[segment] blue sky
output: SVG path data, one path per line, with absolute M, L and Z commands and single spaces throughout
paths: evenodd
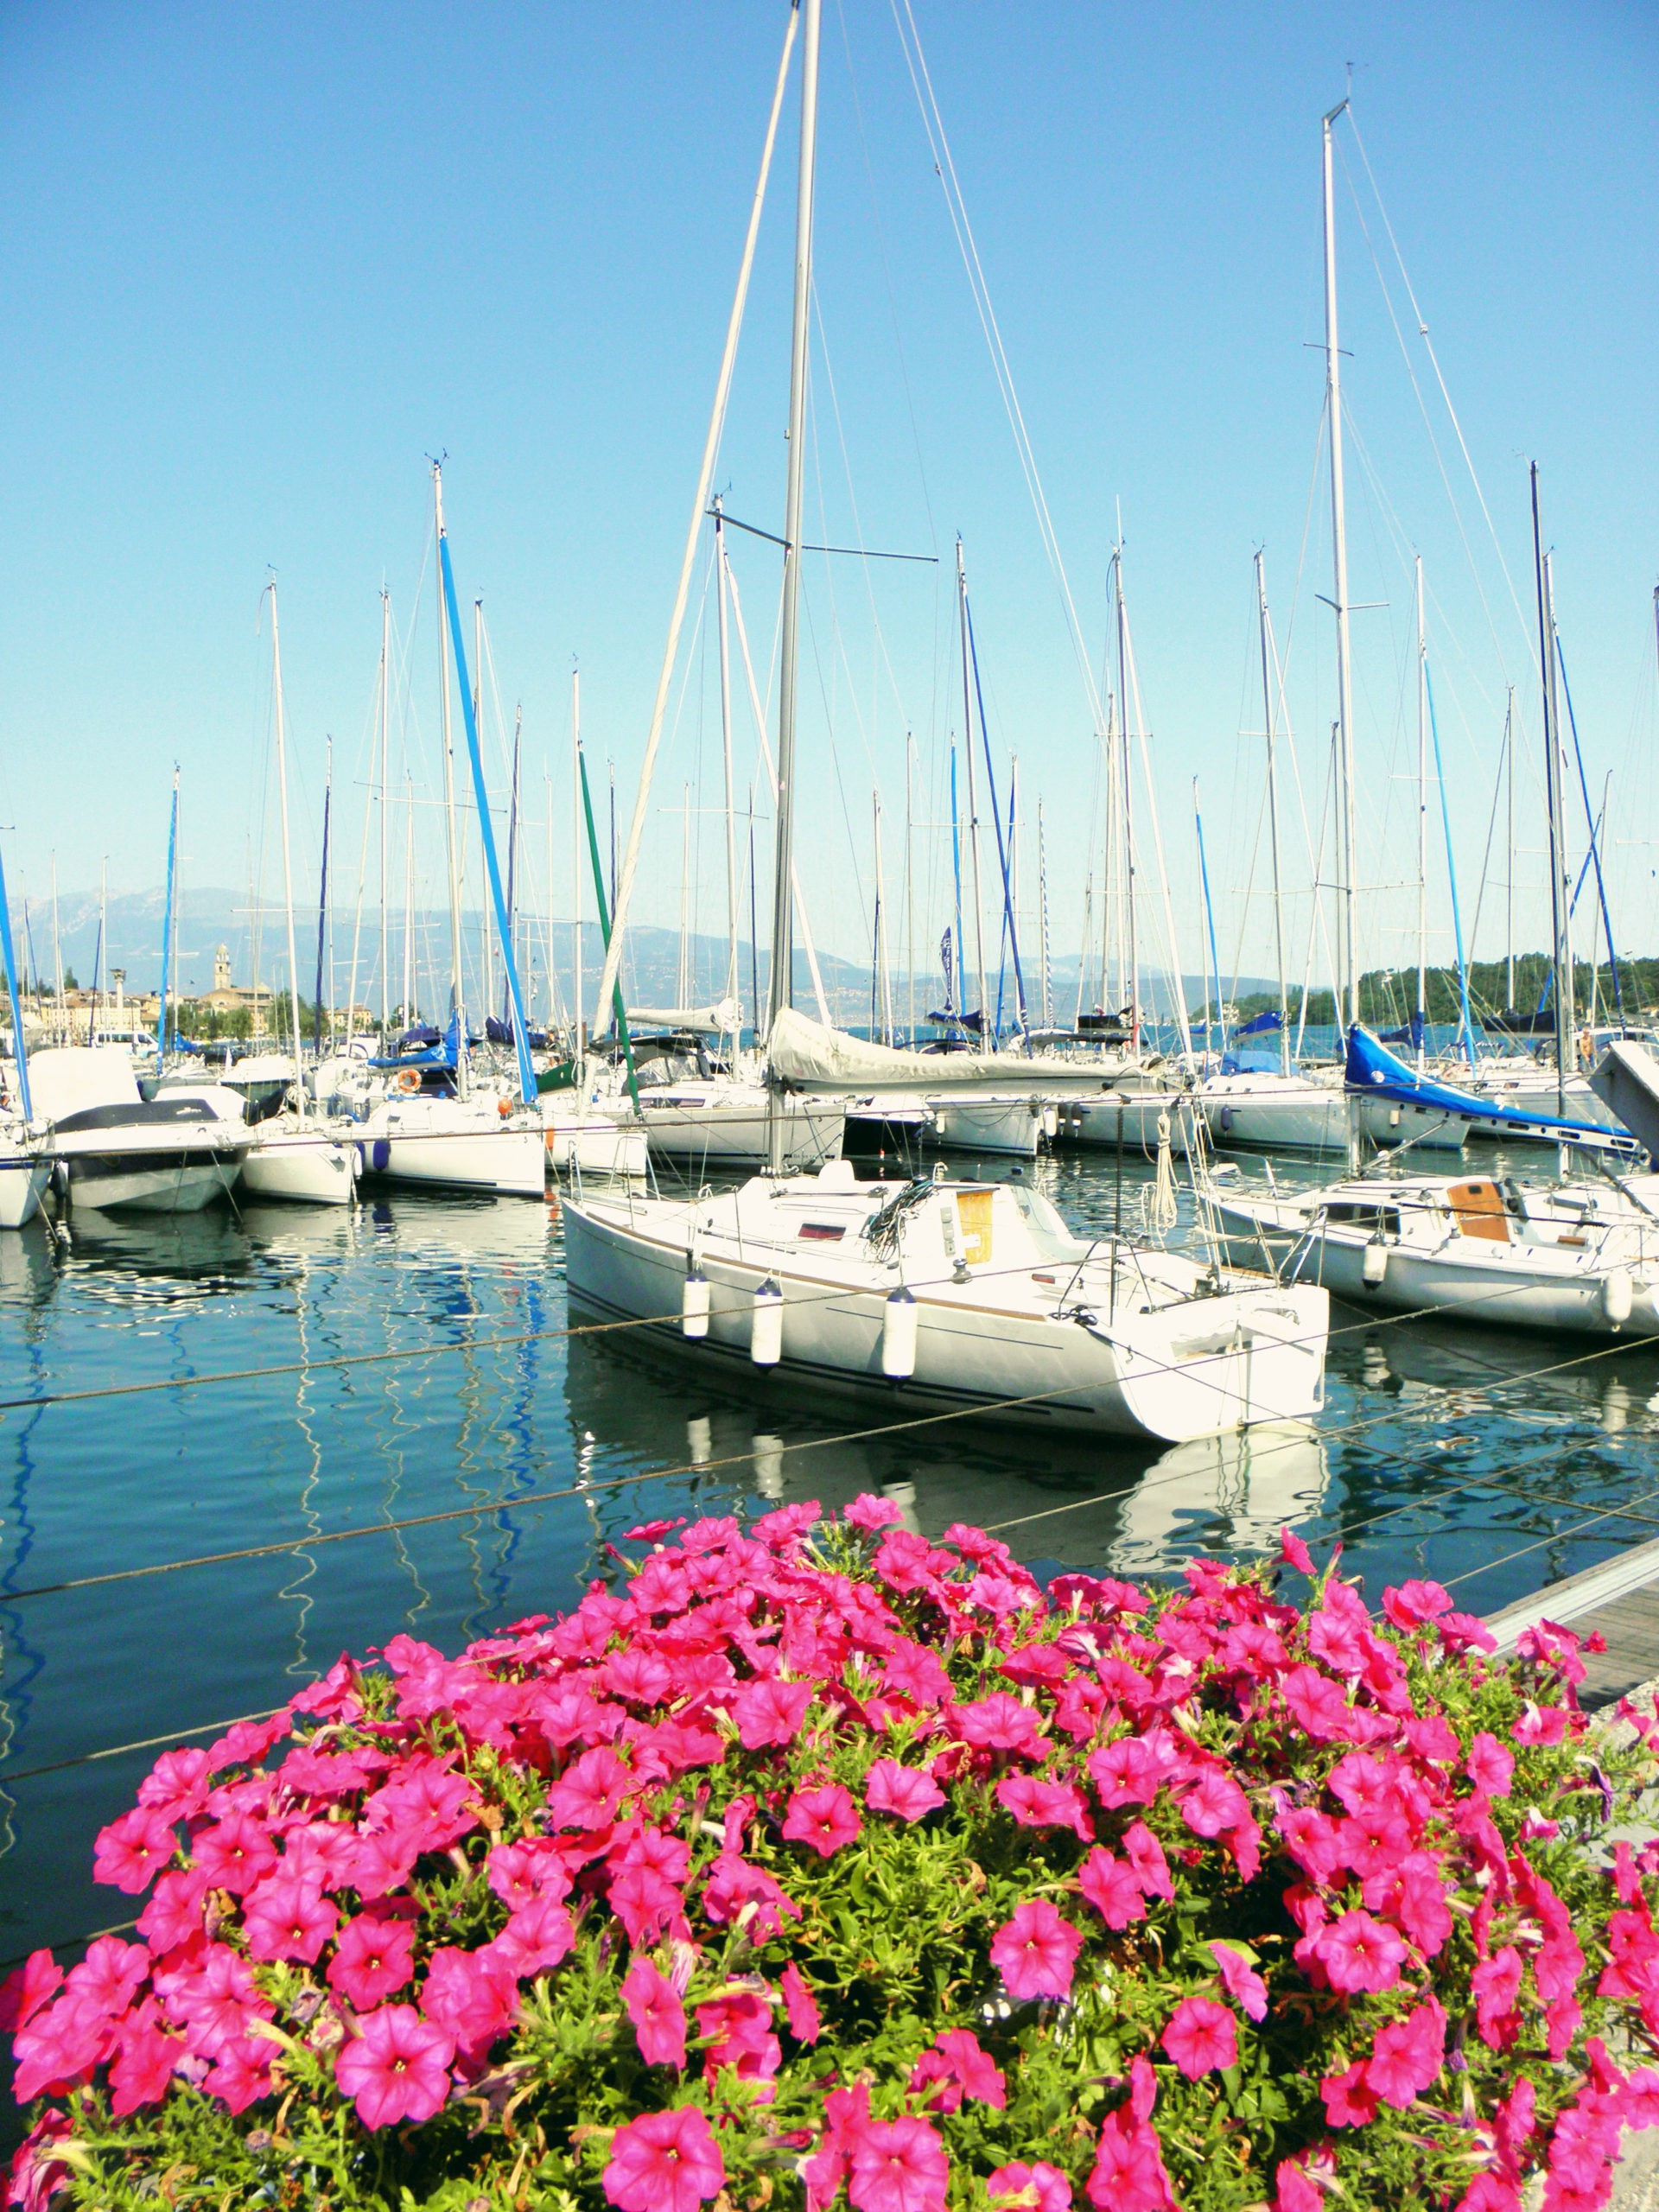
M 579 658 L 589 753 L 631 802 L 779 41 L 780 6 L 0 10 L 8 552 L 0 607 L 0 814 L 13 882 L 124 887 L 160 880 L 169 764 L 183 771 L 186 880 L 245 885 L 267 777 L 268 642 L 255 627 L 268 566 L 279 575 L 300 865 L 313 880 L 325 734 L 334 736 L 343 880 L 354 886 L 384 579 L 409 657 L 394 755 L 435 789 L 433 640 L 426 454 L 447 449 L 446 507 L 461 595 L 482 594 L 505 717 L 522 701 L 530 774 L 556 778 L 555 910 L 567 912 L 568 674 Z M 1266 903 L 1240 925 L 1261 797 L 1251 553 L 1264 544 L 1278 624 L 1310 804 L 1317 807 L 1332 695 L 1327 505 L 1309 495 L 1321 396 L 1318 118 L 1345 88 L 1453 398 L 1523 610 L 1531 603 L 1524 459 L 1538 458 L 1587 773 L 1614 776 L 1616 927 L 1637 950 L 1659 946 L 1653 878 L 1658 321 L 1652 260 L 1659 17 L 1638 5 L 1110 9 L 912 2 L 1084 628 L 1099 654 L 1110 543 L 1121 502 L 1131 613 L 1185 967 L 1198 967 L 1190 779 L 1202 778 L 1224 969 L 1266 960 Z M 1023 808 L 1043 795 L 1054 947 L 1075 951 L 1098 826 L 1088 711 L 886 0 L 826 0 L 810 515 L 814 537 L 940 555 L 941 566 L 810 570 L 801 861 L 819 936 L 848 954 L 868 940 L 871 785 L 883 788 L 888 912 L 899 909 L 906 726 L 915 733 L 927 819 L 940 817 L 952 689 L 949 562 L 963 534 L 999 776 L 1018 751 Z M 1410 353 L 1458 502 L 1447 498 L 1358 218 L 1411 324 L 1355 140 L 1345 137 L 1338 174 L 1354 598 L 1388 605 L 1354 619 L 1369 958 L 1408 960 L 1413 802 L 1407 545 L 1425 556 L 1438 702 L 1467 926 L 1485 839 L 1507 680 L 1538 740 L 1529 649 L 1420 344 Z M 780 527 L 793 127 L 791 101 L 720 468 L 731 512 Z M 657 804 L 715 804 L 718 714 L 696 595 Z M 763 682 L 776 612 L 773 555 L 751 543 L 734 556 Z M 678 918 L 680 826 L 655 815 L 644 918 Z M 918 946 L 944 926 L 944 842 L 915 842 Z M 696 908 L 710 928 L 723 911 L 718 823 L 700 815 Z M 1522 939 L 1540 942 L 1541 861 L 1522 855 Z M 1431 958 L 1450 957 L 1443 861 L 1435 861 Z M 420 813 L 422 871 L 438 889 L 435 815 Z M 1541 817 L 1529 765 L 1517 798 L 1525 846 Z M 1288 872 L 1308 873 L 1287 801 Z M 1491 888 L 1478 949 L 1500 950 Z M 740 720 L 739 784 L 754 754 Z

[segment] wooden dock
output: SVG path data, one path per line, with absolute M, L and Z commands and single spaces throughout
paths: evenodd
M 1585 1636 L 1598 1630 L 1608 1646 L 1604 1654 L 1586 1656 L 1586 1678 L 1580 1688 L 1580 1701 L 1588 1710 L 1611 1703 L 1659 1677 L 1659 1539 L 1632 1548 L 1604 1563 L 1555 1584 L 1488 1619 L 1502 1649 L 1510 1649 L 1523 1630 L 1548 1618 Z

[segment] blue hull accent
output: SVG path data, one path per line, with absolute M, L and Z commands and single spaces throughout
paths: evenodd
M 1344 1073 L 1349 1092 L 1370 1099 L 1440 1112 L 1448 1118 L 1478 1122 L 1486 1127 L 1513 1127 L 1518 1135 L 1558 1134 L 1566 1141 L 1637 1147 L 1632 1138 L 1599 1124 L 1520 1109 L 1418 1073 L 1357 1023 L 1348 1033 Z

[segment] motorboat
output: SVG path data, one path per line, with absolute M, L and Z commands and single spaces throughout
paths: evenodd
M 190 1212 L 231 1193 L 240 1174 L 251 1136 L 236 1109 L 197 1092 L 163 1092 L 149 1103 L 142 1098 L 128 1054 L 118 1047 L 51 1047 L 30 1056 L 30 1081 L 35 1111 L 51 1123 L 51 1149 L 60 1186 L 72 1203 L 93 1208 Z
M 1179 1441 L 1265 1422 L 1307 1421 L 1321 1406 L 1329 1300 L 1317 1285 L 1262 1285 L 1187 1257 L 1115 1237 L 1076 1237 L 1047 1200 L 1022 1181 L 859 1183 L 851 1162 L 836 1160 L 811 1175 L 753 1177 L 734 1192 L 684 1200 L 579 1193 L 563 1206 L 567 1279 L 574 1302 L 643 1325 L 717 1365 L 769 1372 L 828 1389 L 884 1395 L 895 1408 L 941 1407 L 1032 1427 Z
M 1236 1265 L 1271 1268 L 1281 1282 L 1319 1284 L 1353 1305 L 1435 1315 L 1483 1326 L 1541 1328 L 1604 1337 L 1659 1335 L 1659 1175 L 1529 1185 L 1515 1177 L 1380 1175 L 1347 1179 L 1317 1190 L 1274 1193 L 1212 1185 L 1205 1195 L 1228 1257 Z

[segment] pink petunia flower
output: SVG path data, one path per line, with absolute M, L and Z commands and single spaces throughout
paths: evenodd
M 683 2070 L 686 2064 L 686 2017 L 679 1995 L 670 1980 L 648 1959 L 636 1958 L 621 1984 L 620 1993 L 634 2029 L 640 2053 L 648 2065 L 669 2065 Z
M 1540 1705 L 1529 1700 L 1524 1706 L 1521 1718 L 1516 1721 L 1511 1729 L 1512 1739 L 1523 1745 L 1553 1746 L 1560 1743 L 1568 1732 L 1571 1715 L 1565 1707 Z
M 1396 2108 L 1404 2109 L 1432 2085 L 1443 2066 L 1446 2016 L 1439 2004 L 1432 1999 L 1414 2008 L 1405 2019 L 1387 2024 L 1377 2031 L 1365 2070 L 1366 2084 L 1381 2100 Z
M 1219 1975 L 1226 1993 L 1255 2022 L 1264 2018 L 1268 2007 L 1268 1992 L 1263 1978 L 1251 1967 L 1241 1952 L 1225 1941 L 1212 1940 L 1209 1947 L 1216 1960 Z
M 1316 1572 L 1312 1556 L 1305 1541 L 1287 1527 L 1281 1529 L 1281 1560 L 1311 1579 Z
M 1037 1714 L 1018 1698 L 1002 1690 L 952 1708 L 950 1719 L 960 1740 L 977 1750 L 1015 1751 L 1039 1760 L 1047 1749 Z
M 1385 1588 L 1382 1601 L 1383 1612 L 1395 1625 L 1408 1631 L 1452 1611 L 1452 1599 L 1442 1585 L 1432 1580 L 1411 1580 L 1396 1588 Z
M 1002 2212 L 1070 2212 L 1073 2196 L 1070 2180 L 1060 2170 L 1045 2162 L 1014 2161 L 994 2170 L 987 2177 L 986 2187 L 993 2207 Z
M 1314 1952 L 1334 1987 L 1345 1993 L 1382 1991 L 1395 1985 L 1407 1955 L 1405 1945 L 1393 1930 L 1357 1908 L 1345 1912 L 1314 1940 Z
M 645 2115 L 621 2126 L 614 2136 L 601 2183 L 607 2199 L 624 2212 L 696 2212 L 696 2206 L 717 2195 L 725 2180 L 724 2163 L 705 2114 L 696 2107 L 682 2107 Z
M 1248 1802 L 1242 1789 L 1230 1777 L 1211 1768 L 1179 1798 L 1180 1809 L 1189 1828 L 1202 1837 L 1213 1838 L 1249 1818 Z
M 990 1961 L 1001 1974 L 1008 1994 L 1017 2001 L 1068 1996 L 1071 1988 L 1075 1961 L 1084 1942 L 1082 1933 L 1064 1918 L 1049 1901 L 1039 1897 L 1022 1904 L 995 1936 L 989 1948 Z
M 1122 1840 L 1125 1854 L 1143 1893 L 1173 1901 L 1174 1894 L 1173 1880 L 1163 1848 L 1156 1836 L 1144 1822 L 1137 1820 L 1125 1831 Z
M 867 2120 L 853 2134 L 847 2192 L 857 2212 L 939 2212 L 944 2202 L 950 2162 L 934 2128 L 918 2118 L 901 2118 L 887 2123 Z
M 1336 2128 L 1369 2125 L 1376 2116 L 1378 2099 L 1368 2082 L 1366 2060 L 1356 2060 L 1342 2075 L 1327 2077 L 1320 2082 L 1320 2094 L 1325 2104 L 1327 2124 Z
M 171 1861 L 176 1851 L 176 1840 L 172 1825 L 157 1809 L 142 1807 L 130 1811 L 101 1830 L 96 1838 L 93 1878 L 117 1887 L 128 1894 L 140 1894 Z
M 515 2022 L 521 2000 L 517 1978 L 505 1959 L 487 1945 L 470 1951 L 448 1946 L 433 1953 L 419 1993 L 424 2016 L 444 2031 L 462 2058 L 480 2057 Z
M 1121 1929 L 1146 1916 L 1142 1891 L 1131 1865 L 1098 1845 L 1090 1851 L 1079 1871 L 1077 1878 L 1079 1891 L 1101 1915 L 1109 1928 Z
M 505 1928 L 494 1938 L 491 1948 L 505 1961 L 518 1979 L 541 1976 L 568 1956 L 575 1946 L 575 1928 L 569 1910 L 551 1895 L 543 1895 L 515 1910 L 509 1916 Z
M 1471 1987 L 1476 2001 L 1478 2032 L 1491 2048 L 1503 2049 L 1516 2042 L 1522 2024 L 1515 2005 L 1522 1984 L 1523 1968 L 1521 1955 L 1514 1945 L 1506 1944 L 1494 1955 L 1476 1964 L 1471 1974 Z
M 1291 2158 L 1278 2163 L 1275 2177 L 1274 2212 L 1321 2212 L 1323 2199 L 1319 2190 L 1302 2166 Z
M 1149 1805 L 1154 1801 L 1166 1776 L 1150 1746 L 1141 1738 L 1129 1737 L 1118 1739 L 1091 1753 L 1086 1764 L 1103 1808 L 1110 1810 L 1129 1803 Z
M 946 1797 L 926 1770 L 910 1767 L 897 1760 L 883 1759 L 874 1762 L 866 1777 L 866 1802 L 871 1810 L 889 1813 L 912 1824 L 944 1804 Z
M 825 1784 L 793 1791 L 781 1832 L 785 1840 L 804 1842 L 825 1859 L 857 1838 L 863 1824 L 850 1794 L 839 1784 Z
M 1080 1792 L 1069 1785 L 1021 1773 L 1003 1777 L 996 1785 L 995 1795 L 999 1802 L 1020 1824 L 1033 1827 L 1069 1827 L 1085 1841 L 1092 1840 L 1093 1833 Z
M 1163 2048 L 1182 2073 L 1193 2081 L 1210 2072 L 1224 2069 L 1238 2063 L 1236 2018 L 1224 2006 L 1206 1999 L 1187 1998 L 1178 2005 L 1160 2037 Z
M 29 2021 L 63 1984 L 64 1974 L 48 1948 L 39 1948 L 29 1955 L 24 1964 L 0 1982 L 0 2033 L 12 2034 Z
M 188 2056 L 183 2037 L 165 2031 L 154 2000 L 148 2000 L 139 2011 L 123 2024 L 117 2052 L 111 2069 L 111 2109 L 116 2118 L 124 2117 L 145 2105 L 161 2103 L 175 2073 Z
M 394 2005 L 358 2017 L 355 2036 L 343 2045 L 336 2060 L 335 2076 L 342 2093 L 353 2099 L 359 2119 L 372 2131 L 406 2120 L 419 2122 L 430 2118 L 442 2107 L 449 2092 L 448 2068 L 455 2053 L 452 2039 L 442 2029 L 407 2005 Z
M 903 1516 L 899 1507 L 891 1500 L 864 1492 L 843 1508 L 842 1518 L 849 1524 L 870 1533 L 900 1525 Z
M 342 1926 L 325 1976 L 329 1985 L 361 2012 L 378 2005 L 410 1980 L 414 1963 L 414 1930 L 409 1921 L 368 1907 Z
M 821 2019 L 818 2007 L 809 1986 L 795 1965 L 791 1962 L 785 1967 L 780 1978 L 780 1986 L 791 2032 L 798 2042 L 810 2044 L 817 2042 L 821 2032 Z
M 339 1924 L 337 1907 L 322 1895 L 320 1884 L 280 1871 L 268 1877 L 245 1898 L 243 1924 L 251 1958 L 265 1962 L 297 1960 L 313 1965 Z
M 622 1923 L 631 1944 L 637 1947 L 654 1942 L 666 1931 L 689 1936 L 681 1891 L 652 1868 L 638 1863 L 627 1866 L 612 1879 L 607 1896 L 613 1910 Z
M 738 1728 L 741 1741 L 748 1750 L 760 1750 L 771 1745 L 788 1746 L 796 1741 L 814 1694 L 814 1685 L 809 1681 L 786 1681 L 769 1677 L 744 1683 L 732 1700 L 732 1717 Z
M 247 1814 L 235 1814 L 213 1825 L 194 1839 L 191 1853 L 195 1869 L 207 1876 L 209 1886 L 241 1896 L 254 1887 L 274 1866 L 277 1855 L 264 1824 Z
M 1503 1746 L 1489 1731 L 1480 1731 L 1472 1740 L 1465 1763 L 1470 1777 L 1488 1797 L 1504 1797 L 1510 1793 L 1515 1761 L 1513 1754 Z

